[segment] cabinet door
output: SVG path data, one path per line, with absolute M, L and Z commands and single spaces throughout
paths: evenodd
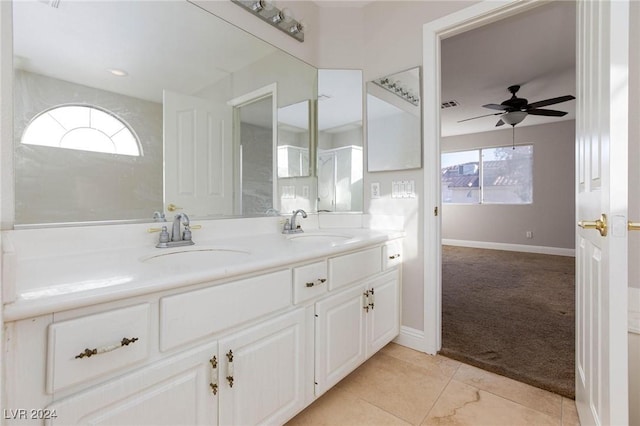
M 316 396 L 319 396 L 338 382 L 364 361 L 365 357 L 365 310 L 364 289 L 364 285 L 359 285 L 316 303 Z
M 305 319 L 303 308 L 225 338 L 219 341 L 221 363 L 220 378 L 221 387 L 220 400 L 220 424 L 227 425 L 282 424 L 304 407 L 304 376 L 305 354 L 304 327 Z
M 214 357 L 217 353 L 217 344 L 208 344 L 162 361 L 157 362 L 130 374 L 55 402 L 47 408 L 48 414 L 55 415 L 47 424 L 52 425 L 122 425 L 126 424 L 145 425 L 217 425 L 217 417 L 218 396 L 213 394 L 211 384 L 216 383 L 218 375 Z
M 367 314 L 367 357 L 371 356 L 392 340 L 399 334 L 400 326 L 399 280 L 397 269 L 386 274 L 369 282 L 367 286 L 370 294 L 369 299 L 371 308 Z

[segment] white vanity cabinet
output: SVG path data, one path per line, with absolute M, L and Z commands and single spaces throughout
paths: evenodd
M 270 265 L 270 269 L 251 270 L 234 278 L 206 281 L 182 287 L 177 286 L 102 303 L 81 305 L 69 310 L 52 311 L 37 317 L 27 317 L 6 323 L 6 413 L 28 416 L 3 419 L 6 425 L 38 424 L 57 425 L 248 425 L 285 423 L 399 334 L 400 321 L 400 272 L 397 264 L 385 264 L 383 241 L 357 248 L 303 259 L 299 263 Z M 14 411 L 24 408 L 40 410 L 43 417 L 33 419 L 30 414 Z
M 400 326 L 399 283 L 399 274 L 396 268 L 381 275 L 359 283 L 317 302 L 315 306 L 315 350 L 316 354 L 315 375 L 315 394 L 319 396 L 337 383 L 368 358 L 398 335 Z
M 219 340 L 219 364 L 220 394 L 219 417 L 221 425 L 283 424 L 304 407 L 304 367 L 305 363 L 304 326 L 305 320 L 304 309 L 300 308 L 275 319 Z
M 47 412 L 55 415 L 48 424 L 55 425 L 86 424 L 99 425 L 123 425 L 127 424 L 146 425 L 246 425 L 283 423 L 304 407 L 304 309 L 300 308 L 293 311 L 223 338 L 174 355 L 131 373 L 57 401 L 46 408 Z
M 184 352 L 152 364 L 136 371 L 54 402 L 44 410 L 51 418 L 44 424 L 57 425 L 130 425 L 216 425 L 218 420 L 218 397 L 213 394 L 210 384 L 217 379 L 217 370 L 213 366 L 212 361 L 218 352 L 217 343 L 213 342 Z

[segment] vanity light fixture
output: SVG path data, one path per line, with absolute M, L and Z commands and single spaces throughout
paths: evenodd
M 392 93 L 393 93 L 404 100 L 416 106 L 419 105 L 419 96 L 414 94 L 409 90 L 404 87 L 397 81 L 391 81 L 388 77 L 384 77 L 373 81 L 374 83 Z
M 293 19 L 291 12 L 286 7 L 281 10 L 276 7 L 268 0 L 230 0 L 234 3 L 255 15 L 264 21 L 277 28 L 300 42 L 304 42 L 304 24 L 300 21 Z

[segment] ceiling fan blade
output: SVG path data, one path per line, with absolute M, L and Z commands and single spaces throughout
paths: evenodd
M 571 95 L 566 95 L 560 97 L 552 98 L 540 101 L 534 102 L 528 105 L 527 108 L 530 109 L 542 107 L 555 104 L 564 102 L 575 99 L 575 97 Z
M 458 121 L 458 123 L 459 123 L 475 119 L 484 117 L 497 115 L 504 114 L 501 112 L 496 112 L 498 113 L 493 113 L 479 116 L 465 119 Z
M 497 122 L 496 127 L 504 125 L 506 123 L 501 119 Z
M 567 112 L 555 110 L 545 109 L 531 109 L 527 111 L 527 113 L 532 115 L 547 116 L 560 117 L 564 116 L 568 113 Z
M 510 108 L 510 107 L 506 105 L 496 104 L 485 104 L 487 105 L 483 105 L 483 107 L 491 109 L 504 111 Z

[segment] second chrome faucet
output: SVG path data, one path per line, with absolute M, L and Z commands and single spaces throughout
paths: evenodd
M 293 211 L 291 219 L 287 219 L 284 225 L 282 233 L 287 234 L 299 233 L 304 232 L 300 226 L 296 224 L 296 218 L 299 213 L 303 218 L 307 218 L 307 213 L 301 209 Z

